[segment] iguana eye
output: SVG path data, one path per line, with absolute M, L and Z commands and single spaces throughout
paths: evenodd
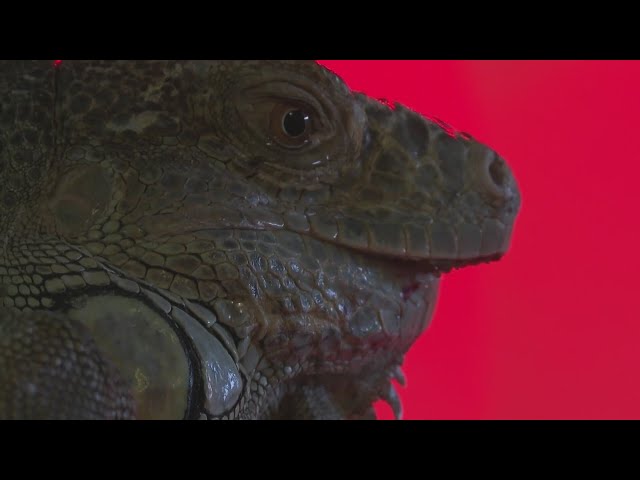
M 229 139 L 236 145 L 241 145 L 246 158 L 237 157 L 249 173 L 260 171 L 261 179 L 273 176 L 284 185 L 298 182 L 304 184 L 304 189 L 319 188 L 321 173 L 325 183 L 330 183 L 339 176 L 338 169 L 328 169 L 328 162 L 346 162 L 358 156 L 366 120 L 362 107 L 346 92 L 337 92 L 323 83 L 293 74 L 285 82 L 278 79 L 281 72 L 273 72 L 267 69 L 241 79 L 229 92 L 222 114 L 228 128 Z M 275 79 L 269 80 L 272 75 Z
M 313 115 L 309 109 L 285 104 L 277 104 L 273 109 L 271 115 L 269 128 L 272 138 L 280 145 L 287 148 L 300 148 L 310 143 L 313 130 Z
M 301 110 L 295 109 L 287 112 L 283 117 L 282 124 L 284 132 L 289 136 L 295 138 L 304 134 L 307 129 L 307 125 L 310 121 L 310 116 Z

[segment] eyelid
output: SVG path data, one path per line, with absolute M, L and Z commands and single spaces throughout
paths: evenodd
M 315 159 L 319 149 L 336 147 L 334 142 L 339 142 L 342 135 L 342 116 L 331 97 L 317 85 L 310 85 L 305 83 L 297 84 L 291 81 L 263 81 L 257 84 L 254 79 L 250 86 L 238 86 L 231 99 L 236 111 L 245 123 L 248 130 L 253 132 L 251 140 L 257 142 L 261 148 L 268 149 L 263 154 L 268 155 L 273 152 L 286 154 L 288 163 L 300 162 L 300 168 L 310 168 L 304 163 L 307 158 Z M 312 117 L 308 133 L 304 133 L 305 145 L 287 145 L 296 142 L 282 141 L 274 137 L 271 126 L 273 110 L 279 105 L 304 110 Z
M 260 122 L 260 115 L 265 115 L 264 120 L 269 123 L 264 125 L 265 130 L 270 146 L 274 141 L 281 147 L 292 151 L 299 150 L 304 147 L 306 149 L 312 149 L 321 144 L 323 140 L 330 137 L 334 134 L 334 130 L 324 115 L 304 100 L 304 101 L 289 97 L 277 97 L 273 96 L 269 93 L 261 92 L 261 94 L 245 100 L 241 109 L 258 120 L 258 125 Z M 269 131 L 272 120 L 271 116 L 273 112 L 279 105 L 283 111 L 288 107 L 302 110 L 306 112 L 311 116 L 310 125 L 311 131 L 306 136 L 306 143 L 303 145 L 289 145 L 285 142 L 274 138 Z
M 251 88 L 244 91 L 244 93 L 249 98 L 253 97 L 254 101 L 263 100 L 267 100 L 283 102 L 299 103 L 303 106 L 311 108 L 316 114 L 326 118 L 327 112 L 320 102 L 318 102 L 314 96 L 304 89 L 299 87 L 294 84 L 282 82 L 268 82 L 256 85 Z

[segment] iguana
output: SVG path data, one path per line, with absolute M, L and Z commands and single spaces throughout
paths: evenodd
M 507 251 L 520 201 L 518 187 L 505 161 L 491 149 L 439 121 L 431 120 L 399 104 L 381 102 L 353 92 L 334 74 L 313 61 L 4 61 L 0 73 L 0 419 L 373 419 L 373 401 L 386 399 L 399 417 L 401 406 L 390 379 L 401 379 L 403 356 L 429 323 L 436 300 L 440 275 L 450 269 L 498 259 Z

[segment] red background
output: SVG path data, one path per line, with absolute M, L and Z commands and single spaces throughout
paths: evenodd
M 640 418 L 640 321 L 636 275 L 640 264 L 640 213 L 634 198 L 640 172 L 640 62 L 588 61 L 322 61 L 357 91 L 399 102 L 428 115 L 438 117 L 497 150 L 512 166 L 522 191 L 523 203 L 510 251 L 501 262 L 458 270 L 444 277 L 438 306 L 431 326 L 408 353 L 404 368 L 409 384 L 401 391 L 406 419 L 543 419 Z M 390 418 L 390 408 L 377 404 L 380 418 Z

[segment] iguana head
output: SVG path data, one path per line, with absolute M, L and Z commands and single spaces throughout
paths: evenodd
M 140 284 L 197 319 L 232 361 L 207 361 L 201 347 L 207 339 L 195 341 L 177 325 L 193 379 L 185 383 L 190 411 L 210 417 L 355 418 L 370 415 L 372 402 L 383 397 L 399 408 L 390 383 L 409 348 L 428 324 L 435 305 L 440 274 L 450 269 L 498 259 L 507 251 L 520 200 L 516 183 L 504 160 L 490 149 L 441 122 L 433 121 L 401 105 L 389 105 L 352 92 L 337 76 L 314 62 L 282 61 L 127 61 L 119 62 L 63 62 L 56 71 L 56 151 L 49 168 L 51 183 L 32 212 L 39 229 L 87 252 L 120 277 Z M 154 311 L 159 308 L 138 294 Z

